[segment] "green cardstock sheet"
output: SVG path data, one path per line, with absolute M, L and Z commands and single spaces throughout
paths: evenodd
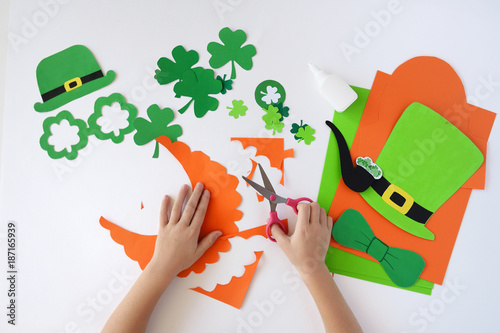
M 383 269 L 379 263 L 368 260 L 342 250 L 332 247 L 330 247 L 326 256 L 326 263 L 332 273 L 339 274 L 385 285 L 400 288 L 393 283 Z M 330 133 L 328 148 L 326 155 L 322 178 L 317 200 L 321 207 L 329 211 L 338 185 L 341 180 L 340 161 L 338 147 L 333 133 Z M 332 122 L 340 129 L 349 147 L 351 146 L 357 131 L 370 91 L 369 89 L 352 86 L 353 90 L 357 93 L 358 99 L 342 113 L 335 112 Z M 423 279 L 419 279 L 412 287 L 406 288 L 401 288 L 407 290 L 429 295 L 432 293 L 433 283 Z

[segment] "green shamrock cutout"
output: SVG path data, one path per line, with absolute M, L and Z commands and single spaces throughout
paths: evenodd
M 266 113 L 262 118 L 266 124 L 265 128 L 269 130 L 273 129 L 273 135 L 274 135 L 276 131 L 280 134 L 284 126 L 284 124 L 280 122 L 281 117 L 282 117 L 280 113 L 278 108 L 272 105 L 269 105 L 267 109 L 263 109 Z
M 309 145 L 311 142 L 315 140 L 314 133 L 315 135 L 315 130 L 307 124 L 303 124 L 303 123 L 302 119 L 300 125 L 296 123 L 292 123 L 292 129 L 289 131 L 294 134 L 294 138 L 299 142 L 303 140 L 305 144 Z
M 69 160 L 73 160 L 78 156 L 78 151 L 86 147 L 88 140 L 88 131 L 86 121 L 79 119 L 75 119 L 71 113 L 67 111 L 62 111 L 55 116 L 46 118 L 43 123 L 43 130 L 44 132 L 40 139 L 40 145 L 43 150 L 47 151 L 48 155 L 53 159 L 57 159 L 65 157 Z
M 88 119 L 90 134 L 94 134 L 98 139 L 103 140 L 109 139 L 115 143 L 119 143 L 123 141 L 126 134 L 133 132 L 135 128 L 133 123 L 137 116 L 137 110 L 135 106 L 126 102 L 125 97 L 117 92 L 107 97 L 101 97 L 97 99 L 94 105 L 94 112 Z
M 152 104 L 147 110 L 147 115 L 151 121 L 139 117 L 134 121 L 134 125 L 137 131 L 134 136 L 134 140 L 137 145 L 144 145 L 157 138 L 164 135 L 170 138 L 171 142 L 175 142 L 180 135 L 182 135 L 182 129 L 180 125 L 167 126 L 174 118 L 174 112 L 169 108 L 162 109 L 156 104 Z M 155 150 L 152 158 L 158 158 L 159 154 L 159 144 L 156 140 Z
M 289 107 L 284 106 L 283 103 L 280 102 L 280 103 L 273 104 L 273 106 L 277 107 L 279 112 L 281 116 L 280 121 L 283 121 L 284 117 L 288 117 L 289 115 Z
M 358 157 L 356 160 L 356 164 L 362 167 L 366 170 L 372 175 L 374 179 L 379 179 L 382 177 L 383 173 L 381 168 L 375 163 L 373 161 L 370 157 Z
M 240 116 L 245 116 L 248 109 L 249 108 L 243 104 L 245 103 L 241 100 L 233 100 L 232 103 L 233 106 L 231 107 L 228 106 L 227 109 L 230 109 L 229 115 L 235 118 L 236 119 Z
M 283 86 L 279 82 L 272 80 L 265 80 L 258 85 L 255 90 L 254 94 L 256 103 L 261 107 L 265 109 L 268 105 L 281 103 L 283 104 L 286 98 L 286 92 Z
M 222 77 L 218 75 L 217 77 L 217 81 L 218 80 L 222 83 L 222 87 L 221 94 L 225 94 L 228 90 L 232 90 L 232 86 L 233 80 L 226 80 L 226 75 L 225 75 Z
M 177 80 L 181 80 L 182 77 L 186 71 L 191 70 L 191 67 L 195 65 L 199 60 L 199 56 L 197 52 L 193 50 L 187 51 L 185 49 L 181 44 L 172 50 L 172 56 L 175 62 L 167 58 L 163 57 L 159 59 L 157 64 L 160 70 L 155 70 L 155 78 L 161 85 L 170 83 Z
M 210 69 L 206 69 L 198 67 L 184 73 L 181 81 L 177 82 L 174 87 L 174 91 L 177 96 L 182 96 L 191 97 L 191 100 L 183 107 L 179 111 L 181 114 L 185 112 L 194 100 L 194 112 L 196 117 L 199 118 L 203 117 L 208 111 L 215 111 L 218 107 L 219 103 L 216 98 L 209 96 L 209 94 L 217 94 L 221 92 L 222 88 L 222 83 L 214 77 L 214 71 Z
M 219 37 L 223 44 L 220 44 L 216 42 L 210 42 L 207 47 L 208 52 L 212 55 L 209 61 L 210 66 L 213 68 L 219 68 L 231 61 L 232 70 L 231 71 L 231 79 L 236 79 L 235 61 L 242 69 L 249 70 L 253 67 L 252 57 L 256 55 L 256 50 L 254 46 L 250 44 L 242 47 L 245 42 L 247 37 L 244 31 L 240 30 L 232 31 L 230 28 L 226 27 L 219 31 Z

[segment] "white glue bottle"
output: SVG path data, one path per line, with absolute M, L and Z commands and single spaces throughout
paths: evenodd
M 344 81 L 337 75 L 328 73 L 323 71 L 309 62 L 309 68 L 314 75 L 320 91 L 323 96 L 333 107 L 338 112 L 344 112 L 358 97 L 355 91 Z

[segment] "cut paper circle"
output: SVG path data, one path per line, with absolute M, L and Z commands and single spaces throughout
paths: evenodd
M 256 258 L 255 262 L 249 265 L 245 266 L 245 273 L 240 277 L 233 277 L 229 283 L 225 285 L 217 285 L 213 291 L 209 292 L 199 287 L 190 289 L 192 290 L 215 299 L 234 307 L 240 309 L 256 270 L 258 264 L 261 258 L 263 251 L 255 251 Z
M 280 103 L 284 103 L 286 97 L 286 93 L 284 88 L 279 82 L 272 80 L 265 80 L 258 85 L 255 90 L 255 100 L 258 105 L 263 109 L 267 109 L 269 105 Z
M 43 103 L 38 102 L 33 106 L 37 112 L 46 112 L 51 111 L 69 102 L 93 92 L 110 84 L 115 79 L 115 72 L 111 70 L 104 74 L 91 51 L 86 47 L 82 45 L 75 45 L 41 60 L 37 67 L 36 72 L 37 82 Z

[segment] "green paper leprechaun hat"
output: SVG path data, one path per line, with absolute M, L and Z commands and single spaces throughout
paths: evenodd
M 396 124 L 375 163 L 382 169 L 383 175 L 381 179 L 374 182 L 370 188 L 361 194 L 370 205 L 386 218 L 400 228 L 416 236 L 426 239 L 433 240 L 435 235 L 425 226 L 428 220 L 436 210 L 458 190 L 474 173 L 484 161 L 483 155 L 470 139 L 441 115 L 426 106 L 419 103 L 413 103 L 404 112 Z
M 370 159 L 363 157 L 356 159 L 361 162 L 354 168 L 347 145 L 341 133 L 331 122 L 326 122 L 335 135 L 339 148 L 342 177 L 345 184 L 352 190 L 360 193 L 367 203 L 388 220 L 400 228 L 418 237 L 430 240 L 434 240 L 434 234 L 425 226 L 436 210 L 446 201 L 471 177 L 484 161 L 482 153 L 466 135 L 438 113 L 419 103 L 412 103 L 401 115 L 374 164 L 378 168 L 367 168 L 367 164 L 372 163 Z
M 37 82 L 43 103 L 36 102 L 34 107 L 37 112 L 46 112 L 51 111 L 71 101 L 95 91 L 108 85 L 115 79 L 115 72 L 111 70 L 104 75 L 94 56 L 88 48 L 82 45 L 74 45 L 60 52 L 43 59 L 38 65 L 36 70 Z

